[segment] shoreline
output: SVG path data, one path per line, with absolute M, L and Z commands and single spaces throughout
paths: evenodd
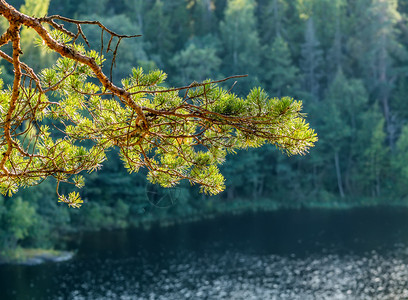
M 19 248 L 8 253 L 2 253 L 0 257 L 0 265 L 3 264 L 21 265 L 28 266 L 33 266 L 45 263 L 52 263 L 61 262 L 69 260 L 73 258 L 75 254 L 73 251 L 63 251 L 50 249 L 46 249 L 36 248 L 37 249 L 29 248 Z
M 105 228 L 101 227 L 92 229 L 86 228 L 79 229 L 75 234 L 98 232 L 102 230 L 107 230 L 128 229 L 135 228 L 148 231 L 155 227 L 161 227 L 163 228 L 175 226 L 182 224 L 199 222 L 206 220 L 219 218 L 225 216 L 237 216 L 254 213 L 254 214 L 272 212 L 282 210 L 331 210 L 335 211 L 355 209 L 372 209 L 386 207 L 408 209 L 407 203 L 402 201 L 395 201 L 386 203 L 385 201 L 358 203 L 348 202 L 350 203 L 338 202 L 324 203 L 320 202 L 310 203 L 306 205 L 303 203 L 292 204 L 288 203 L 285 206 L 282 202 L 272 201 L 268 199 L 259 199 L 252 202 L 242 199 L 237 199 L 235 209 L 232 210 L 228 205 L 218 205 L 211 211 L 205 211 L 188 214 L 180 218 L 179 214 L 164 218 L 141 218 L 132 222 L 127 222 L 127 226 L 119 228 Z M 8 264 L 15 265 L 33 266 L 45 263 L 54 263 L 66 261 L 72 259 L 75 255 L 75 251 L 69 251 L 49 249 L 33 248 L 22 248 L 20 247 L 12 251 L 8 251 L 0 252 L 0 265 Z M 67 237 L 72 235 L 68 233 Z
M 236 205 L 235 209 L 231 209 L 228 205 L 218 205 L 214 207 L 212 211 L 204 211 L 201 213 L 196 213 L 188 214 L 182 217 L 176 215 L 163 218 L 164 217 L 153 219 L 140 217 L 142 218 L 130 224 L 125 228 L 141 228 L 147 230 L 154 226 L 165 227 L 194 222 L 221 217 L 227 215 L 240 215 L 248 213 L 255 213 L 272 212 L 282 210 L 313 210 L 317 209 L 328 210 L 345 210 L 371 208 L 381 208 L 385 207 L 392 208 L 401 208 L 408 209 L 408 203 L 405 201 L 390 201 L 388 202 L 384 200 L 356 202 L 335 201 L 330 203 L 322 202 L 296 203 L 296 204 L 277 202 L 279 201 L 271 201 L 267 199 L 260 199 L 250 202 L 244 199 L 237 199 L 235 205 Z M 101 228 L 95 231 L 102 230 L 113 230 L 117 228 Z

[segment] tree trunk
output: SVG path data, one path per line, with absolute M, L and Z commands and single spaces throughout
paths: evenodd
M 334 159 L 336 172 L 338 187 L 341 199 L 342 198 L 344 198 L 344 193 L 342 180 L 340 167 L 339 162 L 339 154 L 337 150 L 334 155 Z

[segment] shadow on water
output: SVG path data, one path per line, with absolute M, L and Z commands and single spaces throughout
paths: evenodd
M 154 227 L 147 231 L 133 229 L 82 234 L 78 246 L 78 253 L 72 261 L 57 263 L 49 263 L 37 266 L 0 266 L 0 283 L 1 299 L 313 299 L 400 299 L 408 296 L 408 209 L 396 208 L 368 208 L 347 210 L 285 210 L 274 212 L 221 217 L 216 219 L 164 228 Z

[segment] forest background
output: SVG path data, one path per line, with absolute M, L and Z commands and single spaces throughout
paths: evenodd
M 289 207 L 315 207 L 342 208 L 370 205 L 408 205 L 408 2 L 403 0 L 160 0 L 17 0 L 8 2 L 28 15 L 56 14 L 77 19 L 98 20 L 120 34 L 143 34 L 140 38 L 121 41 L 113 72 L 113 80 L 117 82 L 128 75 L 132 67 L 141 66 L 147 71 L 158 68 L 167 72 L 170 85 L 180 86 L 209 78 L 217 79 L 236 74 L 248 74 L 248 78 L 224 84 L 238 94 L 247 94 L 252 87 L 260 85 L 273 97 L 290 96 L 303 101 L 308 120 L 320 136 L 317 145 L 305 157 L 289 157 L 270 146 L 239 153 L 229 158 L 221 169 L 227 180 L 225 193 L 211 197 L 201 194 L 187 183 L 176 188 L 163 189 L 147 182 L 143 172 L 129 175 L 113 152 L 101 171 L 86 176 L 86 187 L 81 193 L 85 203 L 79 210 L 58 205 L 54 182 L 49 180 L 34 188 L 22 190 L 12 198 L 0 197 L 0 252 L 9 251 L 18 247 L 53 247 L 62 236 L 76 231 L 122 228 L 130 226 L 148 226 L 154 223 L 168 224 L 251 210 L 268 210 Z M 57 57 L 38 48 L 32 32 L 22 29 L 23 60 L 37 69 L 50 66 Z M 84 31 L 92 47 L 100 50 L 101 41 L 100 30 L 85 26 Z M 13 81 L 12 65 L 0 60 L 3 79 L 7 85 Z M 112 58 L 111 53 L 106 53 L 107 60 Z

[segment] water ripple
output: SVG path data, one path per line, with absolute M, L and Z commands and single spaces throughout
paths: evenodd
M 384 254 L 380 254 L 374 251 L 361 255 L 315 254 L 309 257 L 282 256 L 276 255 L 251 255 L 229 251 L 222 254 L 173 253 L 164 266 L 153 264 L 141 265 L 139 258 L 123 260 L 95 260 L 94 263 L 100 266 L 97 273 L 85 273 L 69 280 L 74 282 L 67 286 L 70 290 L 69 299 L 157 299 L 161 300 L 176 299 L 300 299 L 403 299 L 408 298 L 408 255 L 401 246 L 397 250 Z M 66 299 L 66 295 L 60 295 L 60 299 Z M 96 266 L 86 266 L 92 269 Z

